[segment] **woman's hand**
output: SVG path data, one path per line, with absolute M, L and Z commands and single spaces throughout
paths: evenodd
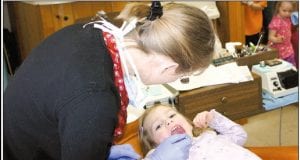
M 110 153 L 108 159 L 109 160 L 135 160 L 140 159 L 141 156 L 135 152 L 135 151 L 132 147 L 132 146 L 128 144 L 125 144 L 121 145 L 115 145 L 111 147 Z
M 193 120 L 194 125 L 197 127 L 202 128 L 206 128 L 213 118 L 213 113 L 210 111 L 211 112 L 205 111 L 198 113 Z

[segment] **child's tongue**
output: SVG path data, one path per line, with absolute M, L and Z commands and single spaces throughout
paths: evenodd
M 172 129 L 171 134 L 172 135 L 177 134 L 181 134 L 185 133 L 185 130 L 183 129 L 184 128 L 179 125 L 174 126 L 174 129 Z

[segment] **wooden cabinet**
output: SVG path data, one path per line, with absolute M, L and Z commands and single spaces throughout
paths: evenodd
M 216 4 L 220 13 L 220 18 L 217 19 L 215 23 L 217 30 L 218 35 L 223 45 L 225 48 L 224 44 L 227 42 L 240 42 L 245 43 L 245 35 L 244 30 L 245 32 L 244 21 L 244 7 L 240 1 L 217 1 Z
M 95 16 L 98 11 L 102 10 L 108 13 L 121 11 L 128 1 L 76 1 L 72 2 L 64 1 L 47 1 L 49 2 L 41 1 L 32 2 L 20 1 L 6 1 L 8 7 L 11 21 L 12 30 L 16 35 L 22 60 L 24 60 L 33 48 L 35 47 L 45 38 L 56 31 L 66 26 L 74 23 L 83 18 Z M 217 1 L 216 4 L 220 13 L 220 18 L 213 21 L 221 41 L 224 47 L 225 42 L 234 41 L 238 41 L 244 43 L 245 39 L 244 32 L 244 9 L 240 1 Z
M 261 78 L 257 75 L 253 74 L 254 80 L 252 81 L 244 82 L 236 84 L 225 84 L 205 87 L 188 91 L 180 92 L 178 98 L 178 102 L 177 109 L 189 118 L 193 119 L 196 114 L 202 111 L 207 110 L 215 109 L 219 112 L 232 119 L 235 120 L 247 117 L 264 111 L 264 108 L 262 107 L 261 84 Z
M 21 59 L 24 60 L 33 48 L 35 47 L 45 38 L 56 31 L 64 27 L 75 23 L 78 19 L 95 16 L 98 11 L 102 10 L 108 13 L 113 12 L 121 11 L 127 2 L 125 1 L 121 2 L 115 1 L 95 1 L 63 2 L 58 3 L 52 2 L 48 3 L 38 2 L 24 2 L 10 1 L 12 2 L 7 2 L 13 31 L 16 35 L 19 46 L 19 50 L 21 55 Z

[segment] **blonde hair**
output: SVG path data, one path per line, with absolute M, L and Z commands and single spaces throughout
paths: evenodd
M 277 1 L 275 6 L 274 15 L 277 15 L 279 12 L 279 8 L 280 8 L 282 3 L 284 2 L 291 3 L 291 4 L 293 7 L 293 12 L 295 10 L 299 10 L 297 9 L 298 7 L 298 6 L 296 2 L 294 1 Z
M 142 49 L 144 52 L 149 53 L 149 51 L 154 51 L 158 53 L 161 53 L 169 57 L 175 62 L 179 64 L 179 66 L 176 71 L 178 73 L 184 73 L 197 71 L 198 69 L 205 68 L 210 64 L 214 50 L 215 38 L 215 33 L 211 22 L 206 14 L 198 8 L 184 4 L 168 3 L 163 6 L 163 15 L 155 20 L 151 21 L 145 18 L 150 14 L 150 6 L 144 3 L 129 3 L 122 11 L 118 17 L 119 18 L 127 21 L 135 17 L 139 19 L 136 29 L 127 35 L 138 42 L 138 48 Z
M 193 127 L 193 136 L 198 136 L 202 133 L 207 130 L 211 130 L 208 128 L 199 128 L 194 126 L 191 120 L 190 120 L 180 113 L 174 108 L 170 106 L 166 105 L 157 104 L 150 108 L 146 109 L 142 116 L 139 119 L 139 139 L 143 154 L 145 154 L 142 156 L 144 156 L 152 149 L 156 147 L 156 145 L 155 143 L 149 134 L 149 132 L 144 126 L 145 119 L 155 110 L 159 108 L 160 107 L 168 107 L 172 108 L 180 115 L 181 115 L 186 118 L 186 119 Z

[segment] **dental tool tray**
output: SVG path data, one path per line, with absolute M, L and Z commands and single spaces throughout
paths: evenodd
M 218 66 L 232 62 L 236 61 L 235 60 L 235 58 L 231 55 L 229 56 L 222 57 L 215 59 L 213 59 L 213 62 L 214 66 Z

